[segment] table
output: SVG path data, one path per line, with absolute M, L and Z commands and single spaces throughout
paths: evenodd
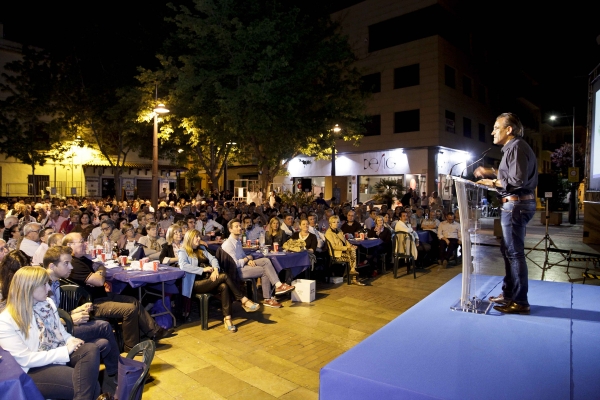
M 0 361 L 0 398 L 4 398 L 14 400 L 44 400 L 44 398 L 35 385 L 33 381 L 23 370 L 10 353 L 0 347 L 0 356 L 2 357 Z
M 270 259 L 277 273 L 278 273 L 284 269 L 290 269 L 293 277 L 297 276 L 311 266 L 310 258 L 307 251 L 303 251 L 299 252 L 280 252 L 284 254 L 275 254 L 269 253 L 265 256 Z M 250 249 L 244 248 L 244 252 L 249 255 L 252 255 L 255 259 L 265 257 L 262 252 Z M 209 250 L 216 252 L 221 245 L 216 243 L 209 243 Z
M 142 300 L 142 286 L 149 286 L 150 289 L 160 289 L 160 294 L 147 290 L 147 293 L 161 298 L 165 312 L 150 315 L 153 317 L 169 314 L 173 320 L 173 326 L 176 326 L 176 319 L 165 303 L 165 287 L 169 288 L 168 293 L 179 293 L 174 284 L 176 280 L 182 278 L 186 273 L 181 269 L 160 264 L 158 272 L 150 271 L 128 271 L 123 269 L 123 267 L 117 267 L 106 270 L 106 280 L 110 282 L 114 293 L 121 293 L 128 285 L 134 288 L 138 288 L 139 298 L 140 304 Z
M 347 241 L 356 246 L 362 247 L 365 251 L 364 253 L 359 250 L 357 253 L 357 267 L 361 261 L 361 255 L 364 255 L 366 258 L 369 254 L 369 249 L 373 248 L 377 248 L 379 245 L 384 244 L 382 240 L 378 238 L 374 238 L 372 239 L 357 240 L 355 239 L 350 239 Z

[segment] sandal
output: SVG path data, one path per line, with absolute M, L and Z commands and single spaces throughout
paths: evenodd
M 246 312 L 254 312 L 259 310 L 260 306 L 259 304 L 252 302 L 249 298 L 246 302 L 242 303 L 242 306 Z M 248 303 L 250 303 L 250 306 L 247 306 Z
M 230 332 L 234 333 L 238 331 L 237 330 L 236 326 L 232 324 L 231 319 L 227 318 L 225 318 L 224 321 L 224 325 L 226 329 Z

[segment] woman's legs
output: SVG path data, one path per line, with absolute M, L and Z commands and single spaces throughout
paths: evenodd
M 46 398 L 72 398 L 76 400 L 94 400 L 100 395 L 100 386 L 97 379 L 99 373 L 100 353 L 98 348 L 95 344 L 89 343 L 85 343 L 72 353 L 68 365 L 51 365 L 35 368 L 31 368 L 28 373 L 42 394 Z

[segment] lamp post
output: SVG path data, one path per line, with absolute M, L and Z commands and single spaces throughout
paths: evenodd
M 571 193 L 569 205 L 569 223 L 574 224 L 576 223 L 577 198 L 576 183 L 572 181 L 571 186 Z M 559 116 L 551 115 L 550 120 L 554 121 L 559 118 L 566 117 L 572 117 L 572 167 L 575 168 L 575 107 L 573 107 L 573 115 L 565 115 Z
M 154 110 L 154 119 L 153 142 L 153 152 L 152 175 L 152 182 L 151 199 L 151 203 L 155 210 L 155 212 L 158 208 L 158 143 L 158 114 L 165 114 L 169 112 L 169 110 L 165 108 L 165 104 L 159 104 Z
M 331 151 L 332 155 L 331 174 L 332 178 L 336 176 L 336 160 L 335 162 L 336 155 L 335 140 L 336 136 L 341 130 L 341 129 L 337 123 L 332 130 L 334 133 L 333 138 L 334 138 Z
M 224 176 L 223 174 L 224 180 L 224 191 L 230 190 L 229 189 L 228 182 L 228 147 L 231 146 L 235 146 L 237 142 L 229 142 L 227 143 L 226 144 L 226 150 L 224 162 Z

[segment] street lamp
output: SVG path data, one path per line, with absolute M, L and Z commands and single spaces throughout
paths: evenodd
M 569 205 L 569 223 L 574 224 L 576 223 L 577 196 L 576 187 L 577 183 L 571 182 L 571 193 Z M 573 115 L 564 115 L 558 116 L 554 115 L 550 116 L 550 120 L 554 121 L 559 118 L 567 117 L 572 117 L 572 167 L 575 168 L 575 107 L 573 107 Z
M 165 104 L 159 104 L 154 110 L 154 119 L 153 142 L 153 152 L 152 175 L 152 182 L 151 199 L 151 203 L 155 210 L 155 212 L 158 208 L 158 141 L 158 114 L 165 114 L 169 112 L 169 110 L 165 108 Z
M 224 176 L 223 174 L 224 180 L 224 191 L 229 190 L 228 181 L 228 147 L 230 146 L 234 146 L 238 143 L 234 142 L 229 142 L 227 143 L 226 144 L 226 150 L 224 162 Z
M 332 148 L 331 154 L 332 153 L 331 175 L 333 177 L 337 176 L 336 175 L 335 156 L 336 158 L 335 138 L 337 134 L 341 131 L 341 129 L 338 124 L 335 124 L 334 128 L 331 130 L 334 132 Z

